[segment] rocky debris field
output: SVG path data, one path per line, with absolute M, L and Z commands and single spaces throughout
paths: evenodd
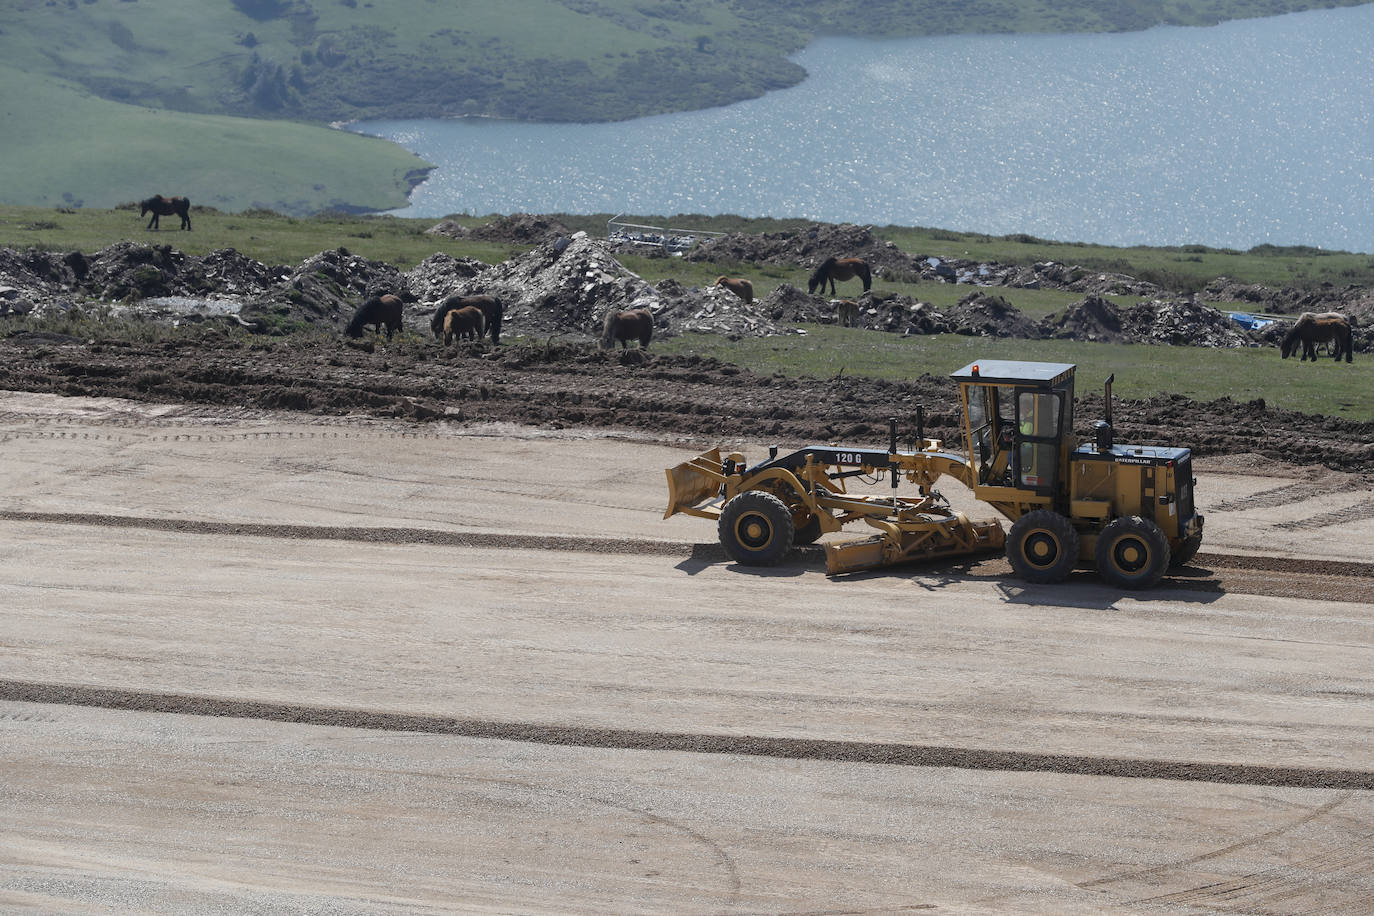
M 782 442 L 881 441 L 886 416 L 912 417 L 918 404 L 927 407 L 932 435 L 954 436 L 952 383 L 927 376 L 904 384 L 857 378 L 822 380 L 762 376 L 708 360 L 635 351 L 603 352 L 592 346 L 607 311 L 645 307 L 654 313 L 657 337 L 691 331 L 739 337 L 805 333 L 804 325 L 839 321 L 837 302 L 782 283 L 748 304 L 723 288 L 687 287 L 673 279 L 651 283 L 623 267 L 607 243 L 540 218 L 514 217 L 489 229 L 491 236 L 536 243 L 529 251 L 497 265 L 437 253 L 407 272 L 335 248 L 294 266 L 261 264 L 228 249 L 193 257 L 168 246 L 122 242 L 92 254 L 0 250 L 0 316 L 60 314 L 67 311 L 202 323 L 206 331 L 197 340 L 94 340 L 15 330 L 0 339 L 0 388 L 336 413 L 644 429 L 689 440 L 766 435 Z M 1370 301 L 1363 290 L 1271 291 L 1219 281 L 1198 296 L 1176 296 L 1127 278 L 1043 263 L 1024 267 L 948 263 L 907 255 L 858 226 L 819 226 L 791 234 L 714 237 L 690 253 L 693 260 L 720 258 L 724 269 L 744 261 L 808 267 L 829 250 L 862 255 L 883 271 L 969 285 L 967 294 L 946 310 L 878 289 L 855 300 L 859 326 L 899 334 L 952 333 L 992 337 L 1052 338 L 1227 347 L 1272 345 L 1287 323 L 1249 331 L 1206 302 L 1212 297 L 1256 303 L 1256 311 L 1344 308 L 1362 320 L 1356 350 L 1370 351 Z M 1204 404 L 1176 398 L 1118 407 L 1119 441 L 1193 445 L 1199 454 L 1255 454 L 1361 472 L 1373 468 L 1374 425 L 1311 417 L 1225 400 Z M 453 293 L 498 295 L 505 302 L 507 338 L 524 335 L 525 344 L 495 348 L 480 343 L 447 350 L 427 337 L 435 304 Z M 364 296 L 394 291 L 406 302 L 405 323 L 425 335 L 382 347 L 290 333 L 303 327 L 340 331 Z M 1079 290 L 1083 299 L 1037 322 L 1011 306 L 998 288 L 1033 285 Z M 1084 432 L 1101 411 L 1088 393 L 1078 416 Z M 1141 299 L 1124 308 L 1102 297 L 1127 290 Z M 261 336 L 220 332 L 242 326 Z
M 0 250 L 0 317 L 95 309 L 116 318 L 130 315 L 180 321 L 215 319 L 277 334 L 303 326 L 343 327 L 364 297 L 391 291 L 406 302 L 406 324 L 424 331 L 433 308 L 449 294 L 495 294 L 503 299 L 510 331 L 545 338 L 596 339 L 606 312 L 647 307 L 655 316 L 656 336 L 669 336 L 689 331 L 740 337 L 806 333 L 797 325 L 838 323 L 840 299 L 810 294 L 785 282 L 768 291 L 756 283 L 754 302 L 745 302 L 723 288 L 688 286 L 671 279 L 652 284 L 625 268 L 615 256 L 626 247 L 574 232 L 551 218 L 515 214 L 469 230 L 445 220 L 430 232 L 535 246 L 527 252 L 496 265 L 436 253 L 408 272 L 337 249 L 324 251 L 296 265 L 266 265 L 227 249 L 195 257 L 166 246 L 123 241 L 95 253 Z M 729 235 L 702 240 L 687 258 L 721 264 L 723 272 L 742 265 L 778 265 L 809 272 L 832 251 L 867 259 L 878 279 L 952 283 L 969 288 L 954 307 L 944 308 L 880 289 L 854 297 L 858 327 L 901 334 L 955 333 L 973 336 L 1071 339 L 1226 347 L 1273 345 L 1288 326 L 1282 319 L 1256 331 L 1244 327 L 1207 302 L 1246 302 L 1270 314 L 1341 310 L 1356 319 L 1356 351 L 1374 351 L 1374 300 L 1365 289 L 1269 290 L 1220 279 L 1198 295 L 1176 295 L 1134 278 L 1048 262 L 1017 266 L 959 261 L 909 254 L 856 225 L 817 225 L 795 232 Z M 1083 294 L 1083 299 L 1039 321 L 1027 317 L 998 293 L 998 288 L 1052 288 Z M 1108 295 L 1140 297 L 1136 304 L 1123 307 L 1103 298 Z

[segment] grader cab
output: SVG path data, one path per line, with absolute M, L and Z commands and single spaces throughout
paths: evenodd
M 896 422 L 890 420 L 888 449 L 814 444 L 781 456 L 775 446 L 765 460 L 750 466 L 743 455 L 712 450 L 668 470 L 669 504 L 665 518 L 680 512 L 717 521 L 719 538 L 730 556 L 744 565 L 772 565 L 785 557 L 794 544 L 804 545 L 859 519 L 878 532 L 869 538 L 825 543 L 828 575 L 836 575 L 899 563 L 1004 549 L 1016 574 L 1033 583 L 1060 582 L 1078 565 L 1096 566 L 1103 580 L 1125 589 L 1155 586 L 1169 568 L 1187 563 L 1201 545 L 1203 518 L 1194 508 L 1191 454 L 1187 448 L 1115 444 L 1110 415 L 1110 378 L 1106 386 L 1107 417 L 1094 425 L 1094 440 L 1080 445 L 1073 440 L 1074 365 L 985 359 L 952 373 L 960 388 L 962 454 L 946 451 L 941 441 L 926 438 L 919 409 L 914 449 L 898 450 Z M 979 499 L 1013 523 L 1007 533 L 997 519 L 974 521 L 953 509 L 934 485 L 945 474 L 961 482 Z M 888 495 L 850 493 L 848 484 L 857 478 L 871 483 L 890 482 Z M 915 487 L 915 493 L 896 494 L 902 480 Z

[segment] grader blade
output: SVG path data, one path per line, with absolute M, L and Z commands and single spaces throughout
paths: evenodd
M 881 535 L 844 542 L 826 544 L 827 575 L 833 576 L 904 563 L 963 555 L 970 555 L 1001 550 L 1005 543 L 1005 532 L 996 520 L 972 522 L 960 512 L 947 517 L 938 517 L 919 522 L 894 522 L 872 519 L 868 523 L 884 531 Z
M 669 492 L 669 505 L 664 515 L 665 519 L 679 512 L 686 512 L 690 514 L 703 514 L 695 507 L 717 496 L 721 482 L 721 456 L 718 448 L 714 448 L 693 459 L 666 470 Z

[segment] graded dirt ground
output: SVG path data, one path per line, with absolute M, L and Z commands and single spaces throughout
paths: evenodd
M 0 397 L 0 513 L 10 550 L 0 581 L 7 622 L 0 659 L 0 727 L 6 771 L 0 820 L 0 907 L 31 911 L 868 913 L 1363 912 L 1371 896 L 1374 697 L 1374 489 L 1363 475 L 1233 453 L 1198 460 L 1198 500 L 1209 526 L 1199 558 L 1151 593 L 1121 593 L 1081 572 L 1059 586 L 1024 586 L 995 558 L 826 579 L 818 556 L 801 550 L 777 570 L 747 570 L 725 560 L 708 521 L 663 517 L 664 468 L 722 441 L 755 454 L 768 439 L 752 432 L 651 430 L 613 423 L 570 425 L 330 414 L 11 392 Z M 976 511 L 966 493 L 947 487 L 955 506 Z
M 709 358 L 600 350 L 589 344 L 532 344 L 494 348 L 475 345 L 457 349 L 380 347 L 370 352 L 330 338 L 256 340 L 230 336 L 148 342 L 115 339 L 98 342 L 42 333 L 15 335 L 0 341 L 0 389 L 87 396 L 108 396 L 220 408 L 285 409 L 335 416 L 353 414 L 431 421 L 445 419 L 469 423 L 511 423 L 560 429 L 627 430 L 694 441 L 714 437 L 746 437 L 789 445 L 830 442 L 886 444 L 888 418 L 898 418 L 903 436 L 911 437 L 917 407 L 925 408 L 928 436 L 957 438 L 957 387 L 948 377 L 913 373 L 913 380 L 903 382 L 852 376 L 826 379 L 759 374 Z M 1374 423 L 1319 417 L 1228 399 L 1206 402 L 1172 396 L 1148 401 L 1117 400 L 1113 409 L 1118 441 L 1187 446 L 1198 456 L 1238 459 L 1256 455 L 1292 464 L 1370 474 L 1374 469 Z M 1101 393 L 1079 387 L 1075 421 L 1082 437 L 1103 413 Z

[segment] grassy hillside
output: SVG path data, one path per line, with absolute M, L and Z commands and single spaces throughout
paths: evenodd
M 231 210 L 259 207 L 303 215 L 335 207 L 381 209 L 403 206 L 413 178 L 423 175 L 429 165 L 395 144 L 342 131 L 287 121 L 261 121 L 217 115 L 181 113 L 101 100 L 70 84 L 0 65 L 0 80 L 6 86 L 0 124 L 0 203 L 103 208 L 160 193 L 188 196 L 192 201 Z
M 964 33 L 1130 30 L 1165 24 L 1195 25 L 1314 8 L 1354 4 L 1356 0 L 1011 0 L 959 3 L 931 0 L 516 0 L 456 3 L 415 0 L 311 2 L 307 0 L 13 0 L 0 37 L 0 60 L 28 72 L 70 80 L 107 99 L 173 110 L 323 121 L 372 117 L 434 117 L 464 114 L 577 121 L 609 120 L 722 104 L 800 81 L 804 73 L 785 58 L 819 34 L 845 33 L 888 37 Z

